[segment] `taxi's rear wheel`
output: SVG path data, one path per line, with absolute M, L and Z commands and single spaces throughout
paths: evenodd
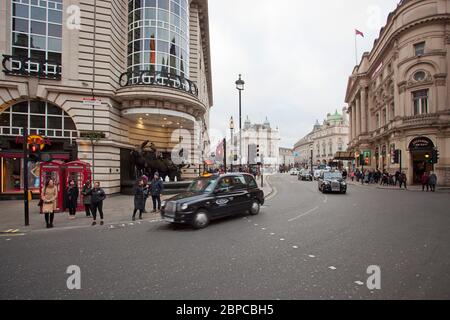
M 192 222 L 192 227 L 195 229 L 203 229 L 207 227 L 209 225 L 210 221 L 208 212 L 204 210 L 199 210 L 194 216 Z
M 253 200 L 251 206 L 250 211 L 250 215 L 252 215 L 254 216 L 259 214 L 261 205 L 259 204 L 261 203 L 257 200 Z

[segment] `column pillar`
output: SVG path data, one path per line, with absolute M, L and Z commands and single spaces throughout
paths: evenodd
M 360 97 L 357 97 L 356 100 L 356 120 L 355 125 L 356 123 L 356 128 L 355 132 L 356 138 L 359 138 L 359 136 L 361 133 L 361 110 Z
M 362 134 L 366 134 L 367 132 L 367 113 L 366 94 L 366 88 L 363 87 L 361 90 L 360 104 L 361 112 L 361 132 Z
M 352 110 L 353 110 L 351 106 L 350 107 L 348 111 L 349 113 L 349 131 L 350 141 L 354 140 L 353 139 L 353 127 L 352 129 L 353 125 L 352 123 L 353 121 L 352 114 Z
M 371 110 L 372 108 L 372 100 L 370 97 L 369 92 L 368 94 L 368 98 L 367 115 L 367 131 L 370 132 L 373 130 L 373 119 Z
M 353 141 L 356 137 L 356 128 L 357 124 L 356 123 L 356 102 L 353 102 L 352 109 L 352 139 Z

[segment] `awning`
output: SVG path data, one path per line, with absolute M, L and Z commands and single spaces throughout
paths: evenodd
M 355 160 L 355 156 L 354 152 L 337 152 L 334 158 L 334 160 L 349 161 Z

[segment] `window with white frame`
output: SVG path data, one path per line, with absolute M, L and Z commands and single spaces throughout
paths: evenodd
M 429 110 L 428 106 L 429 102 L 428 100 L 429 98 L 429 92 L 427 88 L 426 90 L 422 90 L 418 91 L 412 93 L 413 97 L 413 105 L 414 111 L 413 109 L 414 115 L 428 114 Z
M 12 48 L 11 52 L 13 57 L 18 57 L 41 61 L 48 60 L 49 64 L 45 66 L 46 70 L 39 70 L 39 63 L 31 61 L 26 67 L 28 72 L 37 72 L 41 71 L 54 74 L 60 72 L 56 66 L 61 64 L 62 44 L 62 23 L 63 7 L 62 0 L 12 0 L 11 37 L 11 42 Z
M 0 134 L 10 136 L 16 136 L 22 133 L 22 129 L 26 124 L 29 129 L 29 134 L 34 134 L 52 138 L 76 138 L 77 134 L 76 127 L 71 117 L 63 110 L 57 106 L 43 101 L 33 100 L 18 103 L 5 110 L 0 116 Z

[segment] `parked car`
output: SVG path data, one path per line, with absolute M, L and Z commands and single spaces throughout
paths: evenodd
M 299 169 L 295 168 L 294 168 L 290 170 L 289 173 L 291 176 L 296 176 L 300 173 Z
M 261 207 L 264 203 L 264 192 L 258 186 L 252 174 L 237 174 L 214 175 L 198 178 L 192 182 L 187 191 L 172 198 L 162 203 L 161 216 L 164 221 L 174 224 L 183 224 L 190 225 L 195 229 L 199 229 L 206 228 L 212 220 L 234 215 L 245 213 L 252 215 L 258 215 Z
M 342 173 L 338 171 L 324 171 L 321 175 L 318 180 L 318 186 L 319 190 L 323 193 L 328 192 L 336 192 L 344 194 L 347 192 L 347 185 L 342 176 Z
M 313 181 L 313 177 L 310 171 L 306 169 L 302 169 L 304 170 L 301 170 L 298 176 L 298 180 L 305 181 Z

